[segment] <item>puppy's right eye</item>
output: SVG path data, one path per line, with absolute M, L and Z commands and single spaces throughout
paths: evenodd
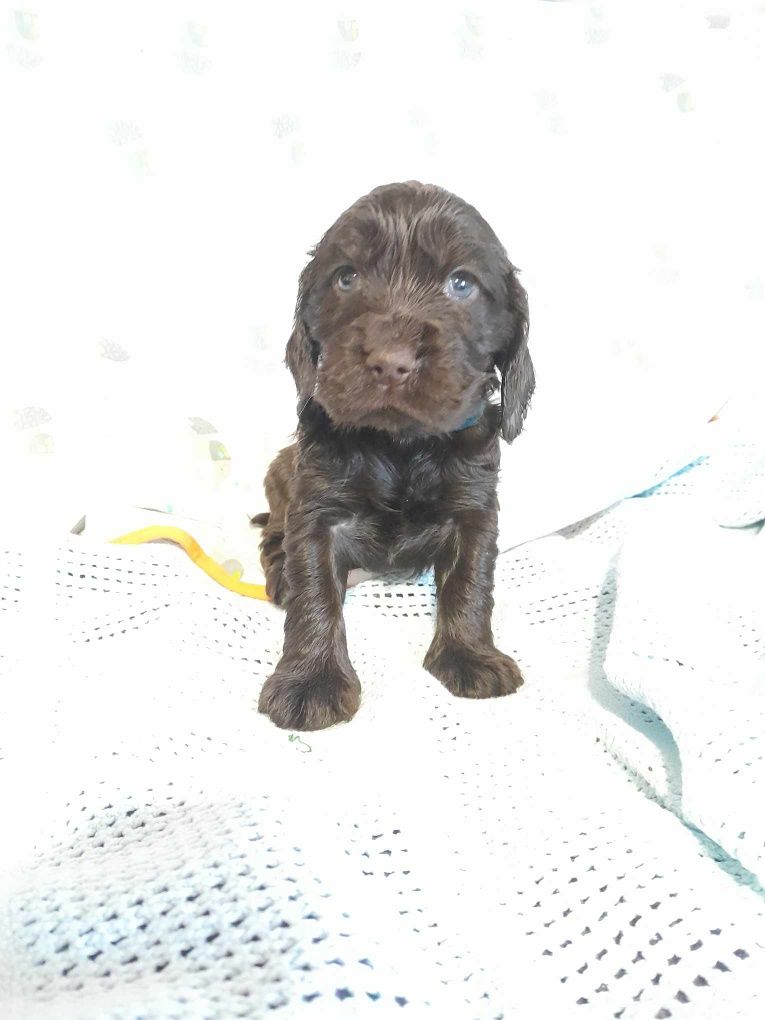
M 334 280 L 336 288 L 342 292 L 348 292 L 355 288 L 358 281 L 358 274 L 352 266 L 345 266 L 336 271 Z

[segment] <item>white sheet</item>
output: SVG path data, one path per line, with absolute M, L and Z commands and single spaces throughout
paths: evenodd
M 161 506 L 214 524 L 261 509 L 264 467 L 294 426 L 295 388 L 281 364 L 305 253 L 344 207 L 375 184 L 413 176 L 445 185 L 479 206 L 521 268 L 531 298 L 531 345 L 540 383 L 526 433 L 506 459 L 506 545 L 547 532 L 622 498 L 719 408 L 737 386 L 762 373 L 765 302 L 763 154 L 756 126 L 762 121 L 765 17 L 757 4 L 719 3 L 713 13 L 681 1 L 585 6 L 571 3 L 360 5 L 344 12 L 327 0 L 273 6 L 180 0 L 133 3 L 117 14 L 111 5 L 43 0 L 30 5 L 0 0 L 0 193 L 4 250 L 0 323 L 7 367 L 0 375 L 0 457 L 18 512 L 1 500 L 0 517 L 62 532 L 107 497 L 122 506 Z

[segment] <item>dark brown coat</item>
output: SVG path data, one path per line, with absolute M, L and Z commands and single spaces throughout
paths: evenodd
M 500 434 L 509 442 L 519 433 L 534 386 L 534 372 L 527 348 L 528 314 L 526 295 L 498 239 L 473 207 L 441 189 L 412 182 L 380 187 L 348 209 L 324 236 L 301 275 L 294 331 L 287 345 L 287 360 L 299 393 L 297 443 L 278 454 L 264 483 L 271 512 L 255 520 L 264 526 L 261 548 L 269 595 L 287 608 L 282 658 L 260 694 L 259 708 L 279 726 L 297 730 L 319 729 L 351 718 L 359 707 L 360 685 L 347 653 L 342 609 L 349 569 L 414 576 L 434 566 L 438 598 L 437 624 L 424 666 L 456 696 L 483 698 L 511 693 L 523 682 L 516 663 L 494 647 L 491 627 L 493 575 L 497 548 L 497 478 Z M 489 399 L 499 387 L 499 402 Z

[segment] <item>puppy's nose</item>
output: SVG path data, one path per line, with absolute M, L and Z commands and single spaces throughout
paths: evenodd
M 405 347 L 396 347 L 394 348 L 384 348 L 373 351 L 367 357 L 367 366 L 371 373 L 379 383 L 387 385 L 398 385 L 403 384 L 412 372 L 415 366 L 416 357 L 414 352 Z

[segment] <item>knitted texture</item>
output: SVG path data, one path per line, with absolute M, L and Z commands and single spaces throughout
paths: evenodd
M 454 699 L 420 667 L 436 612 L 431 584 L 370 582 L 349 593 L 345 607 L 350 650 L 364 689 L 362 708 L 351 724 L 300 736 L 279 731 L 255 711 L 257 693 L 281 652 L 282 613 L 219 589 L 171 547 L 116 549 L 73 539 L 53 548 L 7 548 L 0 558 L 4 860 L 0 905 L 0 1015 L 18 1020 L 224 1020 L 272 1015 L 302 1018 L 429 1016 L 473 1020 L 519 1017 L 762 1017 L 763 915 L 763 632 L 765 539 L 756 527 L 735 531 L 722 524 L 751 523 L 764 505 L 763 444 L 722 433 L 701 463 L 643 498 L 624 501 L 603 514 L 499 557 L 495 627 L 499 646 L 519 659 L 528 680 L 519 695 L 480 703 Z

